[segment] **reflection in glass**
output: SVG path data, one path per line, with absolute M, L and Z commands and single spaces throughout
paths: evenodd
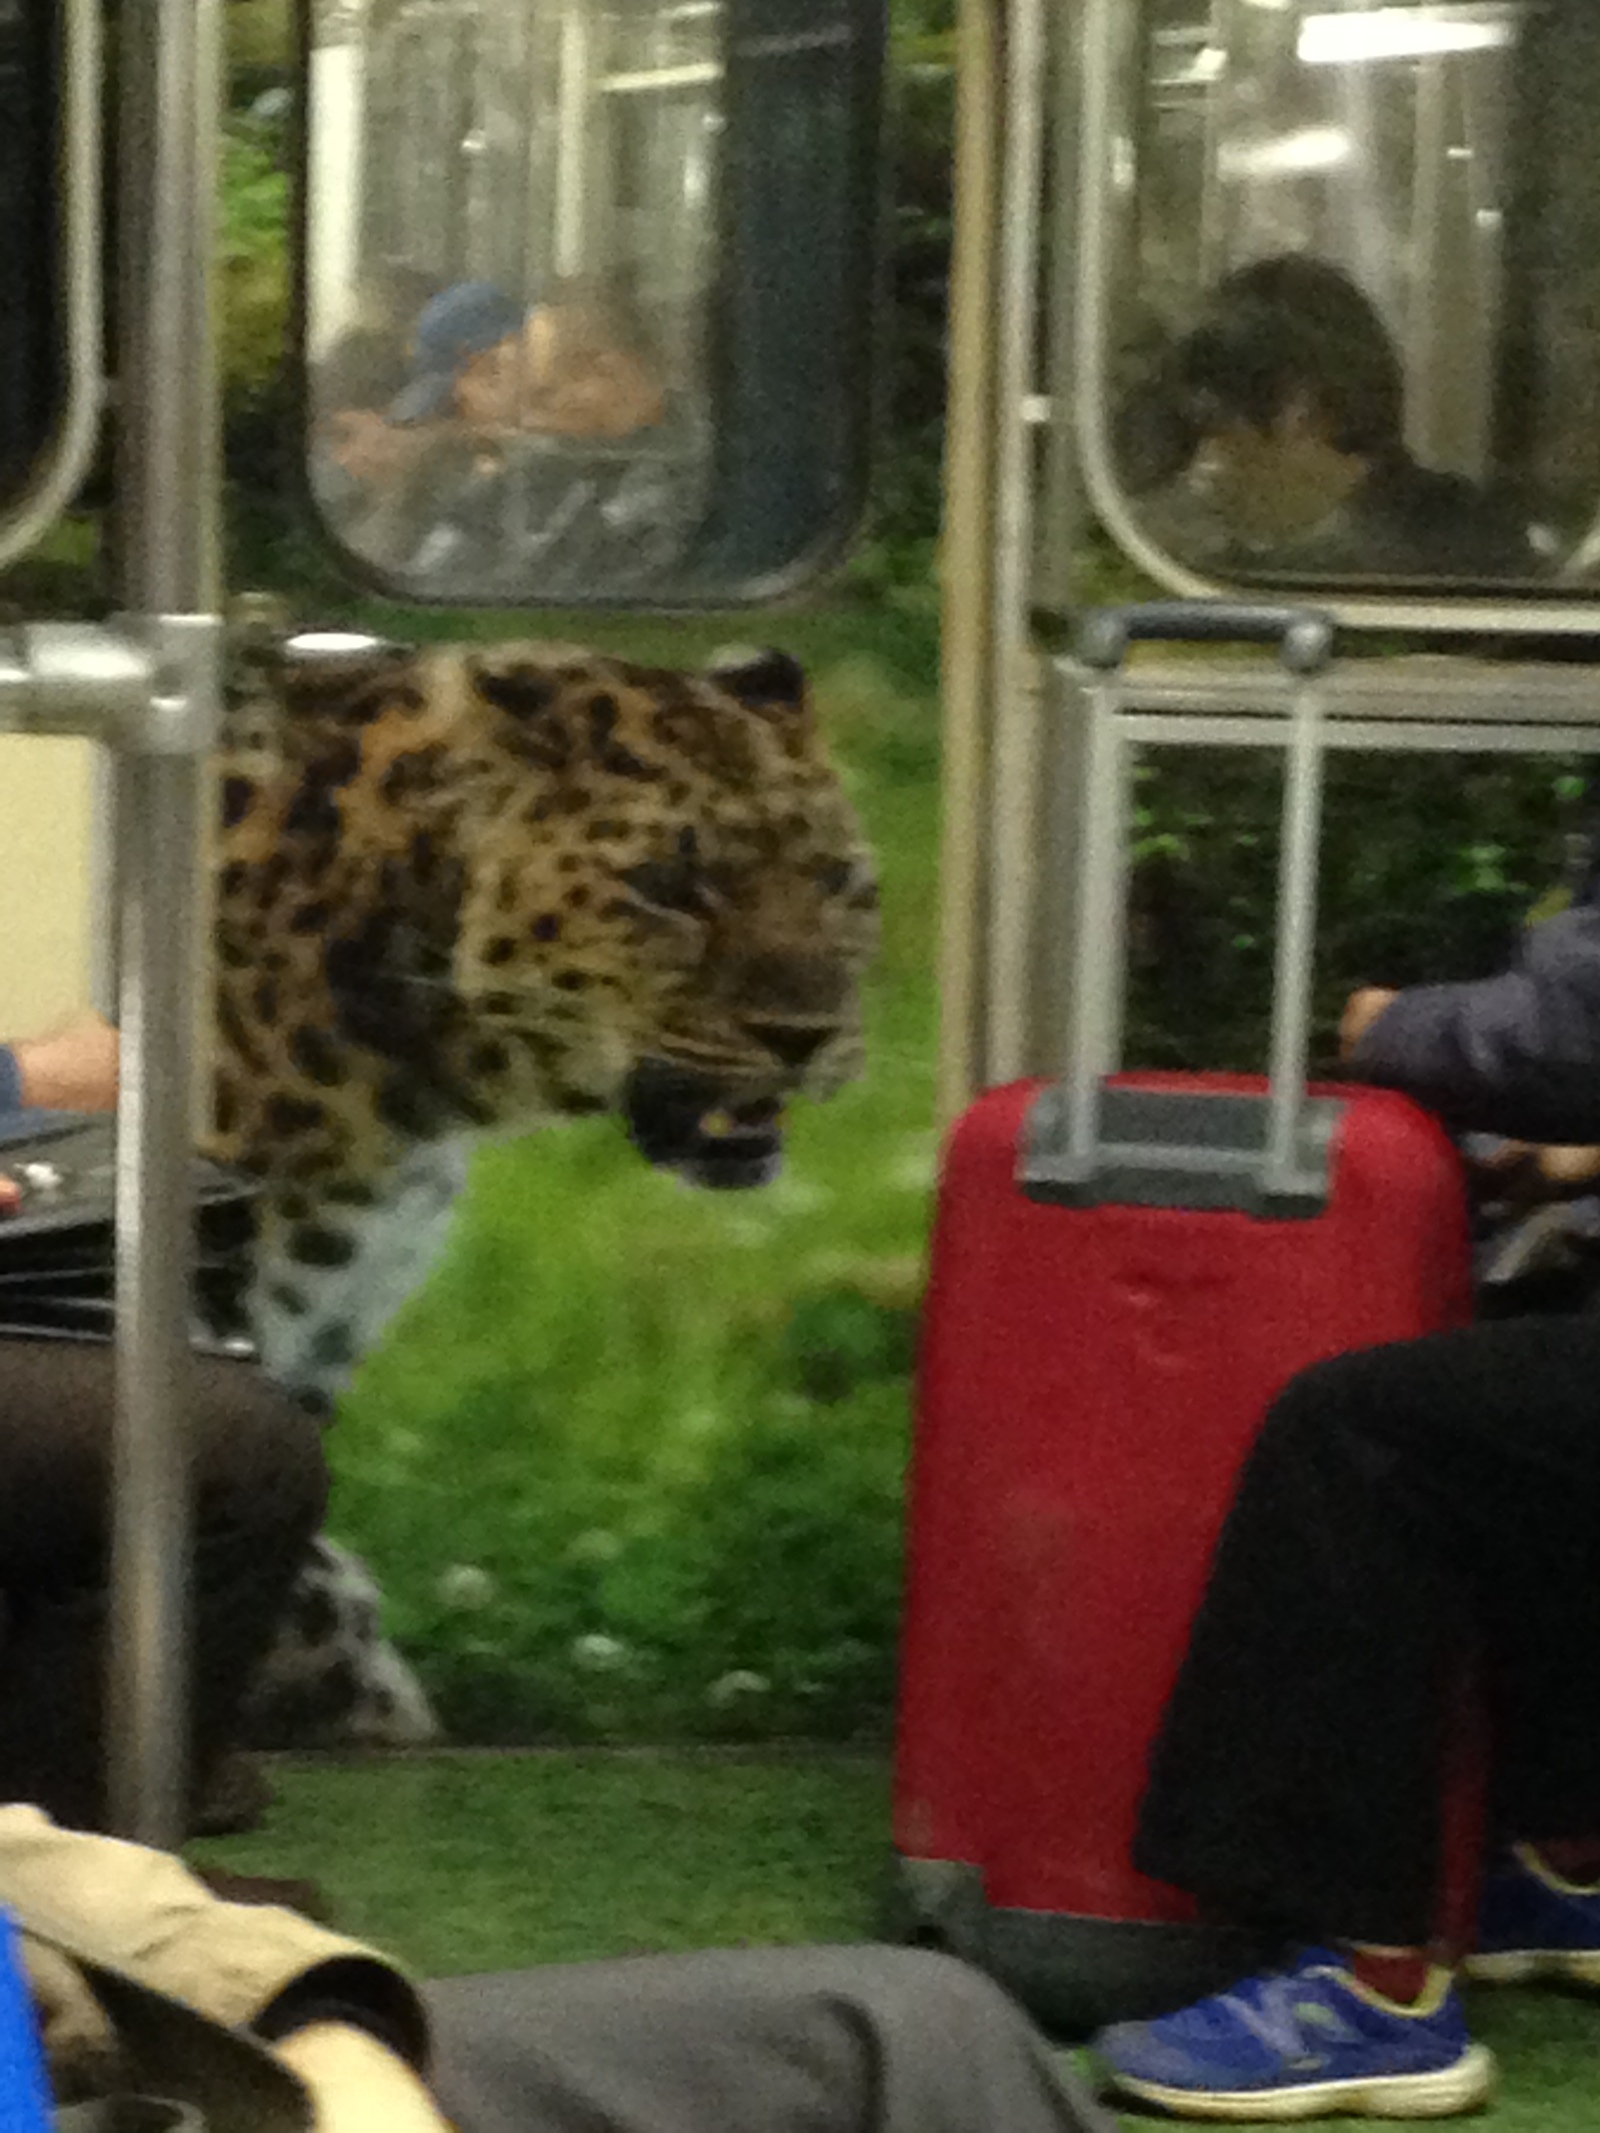
M 308 166 L 307 343 L 312 491 L 326 521 L 345 549 L 403 591 L 486 600 L 645 589 L 670 573 L 705 516 L 712 464 L 710 331 L 717 259 L 724 26 L 722 0 L 553 0 L 354 0 L 315 11 Z
M 1592 150 L 1592 113 L 1600 96 L 1600 9 L 1584 0 L 1459 0 L 1446 5 L 1372 7 L 1326 0 L 1147 0 L 1130 51 L 1137 74 L 1133 129 L 1118 143 L 1119 257 L 1128 262 L 1108 323 L 1114 354 L 1113 456 L 1119 481 L 1145 537 L 1190 569 L 1234 579 L 1573 585 L 1600 568 L 1593 528 L 1600 508 L 1600 254 L 1600 169 Z

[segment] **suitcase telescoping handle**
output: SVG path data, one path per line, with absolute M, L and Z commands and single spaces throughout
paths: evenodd
M 1321 672 L 1331 660 L 1334 641 L 1333 619 L 1317 610 L 1215 600 L 1186 600 L 1092 609 L 1081 623 L 1077 649 L 1082 662 L 1101 671 L 1119 669 L 1131 644 L 1156 642 L 1171 643 L 1276 646 L 1285 667 L 1300 676 Z
M 1090 723 L 1075 954 L 1075 1018 L 1067 1087 L 1069 1156 L 1076 1175 L 1091 1178 L 1101 1154 L 1102 1077 L 1118 1064 L 1121 997 L 1125 986 L 1124 915 L 1129 794 L 1116 718 L 1120 672 L 1130 645 L 1141 642 L 1273 645 L 1292 682 L 1280 860 L 1268 1112 L 1259 1188 L 1268 1203 L 1292 1198 L 1301 1186 L 1297 1163 L 1307 1082 L 1324 750 L 1321 707 L 1314 680 L 1331 661 L 1336 634 L 1332 618 L 1316 610 L 1216 601 L 1183 601 L 1096 610 L 1085 617 L 1079 635 L 1079 657 L 1100 679 L 1090 690 Z

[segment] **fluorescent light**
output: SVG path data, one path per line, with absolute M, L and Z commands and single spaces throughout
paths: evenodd
M 351 656 L 385 649 L 385 641 L 364 633 L 330 630 L 301 632 L 288 640 L 284 650 L 292 657 L 334 657 Z
M 1335 168 L 1349 161 L 1355 148 L 1351 133 L 1344 127 L 1320 126 L 1253 141 L 1224 143 L 1218 160 L 1222 178 L 1235 181 L 1299 176 Z
M 1517 27 L 1511 10 L 1498 5 L 1445 11 L 1419 7 L 1391 7 L 1355 12 L 1307 15 L 1299 31 L 1298 56 L 1304 64 L 1359 64 L 1500 49 L 1514 43 Z

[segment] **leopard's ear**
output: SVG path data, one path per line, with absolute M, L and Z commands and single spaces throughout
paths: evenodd
M 279 683 L 286 711 L 296 725 L 313 724 L 348 726 L 369 723 L 389 707 L 396 689 L 414 686 L 421 655 L 418 648 L 354 632 L 322 630 L 298 633 L 281 644 L 277 661 Z
M 464 669 L 472 691 L 508 722 L 505 731 L 515 753 L 531 765 L 553 772 L 566 771 L 583 758 L 589 732 L 588 710 L 592 689 L 573 689 L 574 675 L 595 670 L 595 657 L 576 647 L 551 643 L 500 646 L 466 655 Z
M 810 691 L 805 671 L 793 656 L 777 648 L 733 647 L 717 652 L 707 666 L 708 678 L 746 709 L 779 723 L 792 720 L 809 723 L 811 711 Z

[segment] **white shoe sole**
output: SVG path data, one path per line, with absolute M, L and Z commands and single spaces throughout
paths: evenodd
M 1468 1956 L 1461 1965 L 1466 1976 L 1473 1981 L 1494 1984 L 1516 1984 L 1544 1981 L 1565 1981 L 1600 1987 L 1600 1950 L 1550 1950 L 1532 1949 Z
M 1475 2044 L 1453 2065 L 1430 2073 L 1317 2083 L 1273 2091 L 1203 2092 L 1181 2090 L 1114 2074 L 1113 2083 L 1119 2095 L 1157 2105 L 1175 2116 L 1215 2121 L 1286 2123 L 1338 2115 L 1396 2119 L 1423 2119 L 1463 2114 L 1479 2108 L 1489 2099 L 1495 2084 L 1495 2061 L 1487 2047 Z

